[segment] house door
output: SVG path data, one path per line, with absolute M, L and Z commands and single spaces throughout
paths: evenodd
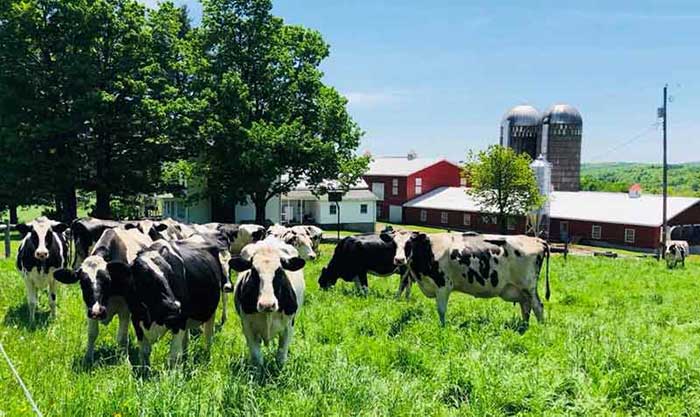
M 561 221 L 559 224 L 560 228 L 559 226 L 560 231 L 559 232 L 561 241 L 566 243 L 569 239 L 569 222 L 565 221 Z
M 402 221 L 402 206 L 390 205 L 389 208 L 389 221 L 393 223 L 401 223 Z

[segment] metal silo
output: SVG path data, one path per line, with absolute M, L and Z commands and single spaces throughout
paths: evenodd
M 513 108 L 504 115 L 501 125 L 500 140 L 500 145 L 510 147 L 518 153 L 527 153 L 534 161 L 540 153 L 540 131 L 541 115 L 538 110 L 529 105 L 520 105 Z
M 536 178 L 540 194 L 544 196 L 545 200 L 544 204 L 541 208 L 530 213 L 528 217 L 529 224 L 529 228 L 528 232 L 533 235 L 549 238 L 550 212 L 550 202 L 552 191 L 552 164 L 545 159 L 544 155 L 540 155 L 537 159 L 530 164 L 530 166 L 534 173 Z
M 578 110 L 569 104 L 556 104 L 544 113 L 542 120 L 541 152 L 552 165 L 552 184 L 555 191 L 580 191 L 580 184 L 581 149 L 582 141 L 582 118 Z

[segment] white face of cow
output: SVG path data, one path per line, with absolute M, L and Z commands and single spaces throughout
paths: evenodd
M 301 234 L 293 232 L 289 232 L 284 236 L 283 241 L 288 244 L 294 247 L 297 251 L 300 257 L 305 260 L 312 260 L 316 259 L 317 255 L 313 248 L 313 243 L 310 237 L 305 234 Z
M 407 259 L 405 248 L 406 244 L 413 235 L 413 232 L 403 231 L 397 231 L 390 234 L 383 233 L 379 236 L 386 242 L 390 242 L 392 240 L 397 244 L 396 253 L 394 259 L 394 265 L 399 266 L 406 265 Z
M 52 221 L 45 217 L 41 217 L 27 224 L 21 224 L 17 226 L 17 230 L 32 242 L 34 250 L 33 255 L 37 261 L 44 262 L 50 257 L 50 251 L 54 245 L 57 245 L 60 256 L 63 257 L 61 242 L 57 234 L 63 233 L 67 229 L 67 225 L 59 222 Z

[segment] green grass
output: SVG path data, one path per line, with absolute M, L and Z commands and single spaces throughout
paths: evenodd
M 685 270 L 667 271 L 661 263 L 648 260 L 615 260 L 586 257 L 552 258 L 552 300 L 544 303 L 548 321 L 544 326 L 533 321 L 525 334 L 518 333 L 519 308 L 500 300 L 481 300 L 455 293 L 449 303 L 447 327 L 439 328 L 434 303 L 414 288 L 410 302 L 393 300 L 398 278 L 370 278 L 370 296 L 357 296 L 351 284 L 341 283 L 330 292 L 319 291 L 316 281 L 321 267 L 326 263 L 333 248 L 324 244 L 322 259 L 306 267 L 307 298 L 298 320 L 288 364 L 281 370 L 271 365 L 259 374 L 248 365 L 246 346 L 235 315 L 216 334 L 210 358 L 204 353 L 201 339 L 193 339 L 187 364 L 176 370 L 166 369 L 167 338 L 156 345 L 152 359 L 155 370 L 150 378 L 137 378 L 127 362 L 115 355 L 116 322 L 101 330 L 97 350 L 98 363 L 89 370 L 79 365 L 85 346 L 84 310 L 78 286 L 61 286 L 57 320 L 47 321 L 48 304 L 44 293 L 40 299 L 40 321 L 36 327 L 27 326 L 24 288 L 11 260 L 0 260 L 0 337 L 44 414 L 54 416 L 282 416 L 373 415 L 501 416 L 508 415 L 549 416 L 700 415 L 700 281 L 700 261 L 690 261 Z M 5 363 L 0 363 L 0 416 L 31 415 L 29 407 Z M 131 361 L 137 362 L 137 350 L 131 349 Z M 266 359 L 274 358 L 268 348 Z

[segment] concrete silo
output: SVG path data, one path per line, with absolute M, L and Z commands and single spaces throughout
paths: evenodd
M 580 191 L 580 183 L 581 152 L 582 138 L 582 118 L 578 110 L 569 104 L 556 104 L 548 109 L 542 117 L 541 136 L 541 152 L 552 165 L 552 184 L 555 191 Z
M 504 115 L 501 125 L 500 138 L 500 145 L 513 148 L 518 153 L 525 152 L 534 160 L 539 156 L 541 144 L 541 129 L 540 129 L 542 117 L 538 110 L 529 105 L 520 105 L 513 108 Z

